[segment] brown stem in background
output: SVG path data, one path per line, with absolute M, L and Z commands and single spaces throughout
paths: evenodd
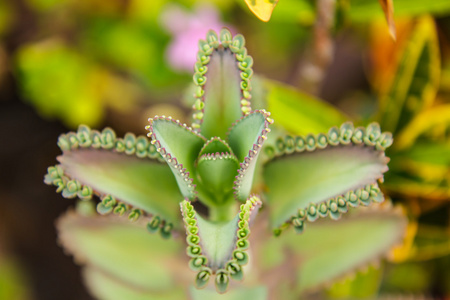
M 299 73 L 300 88 L 312 94 L 317 94 L 328 67 L 332 59 L 334 51 L 334 43 L 331 36 L 331 29 L 334 23 L 335 9 L 335 0 L 317 0 L 316 5 L 317 14 L 314 29 L 313 43 L 307 51 L 303 62 L 301 63 Z

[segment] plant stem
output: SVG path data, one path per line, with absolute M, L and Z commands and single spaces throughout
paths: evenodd
M 209 213 L 210 221 L 215 222 L 225 222 L 229 221 L 234 218 L 237 212 L 236 206 L 236 202 L 232 198 L 230 202 L 230 200 L 225 202 L 221 205 L 217 205 L 209 207 Z

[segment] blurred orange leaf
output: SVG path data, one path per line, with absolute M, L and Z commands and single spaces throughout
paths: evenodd
M 395 41 L 396 38 L 396 30 L 394 18 L 394 9 L 393 0 L 379 0 L 379 2 L 384 12 L 389 29 L 389 32 L 391 36 Z
M 245 0 L 246 3 L 251 11 L 261 20 L 265 22 L 269 21 L 273 11 L 278 2 L 278 0 Z

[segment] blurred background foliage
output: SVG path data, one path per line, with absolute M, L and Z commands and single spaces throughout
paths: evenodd
M 77 271 L 56 246 L 53 219 L 68 206 L 41 183 L 46 166 L 54 163 L 56 136 L 83 123 L 96 128 L 115 127 L 119 134 L 128 131 L 143 133 L 147 117 L 164 112 L 186 122 L 190 122 L 191 77 L 198 40 L 211 28 L 229 27 L 233 32 L 245 34 L 248 51 L 254 58 L 255 77 L 253 99 L 255 107 L 267 106 L 278 125 L 293 133 L 321 132 L 348 119 L 360 125 L 377 120 L 383 129 L 393 132 L 395 141 L 389 153 L 391 160 L 383 188 L 393 201 L 402 204 L 410 218 L 408 234 L 403 245 L 393 250 L 389 264 L 364 269 L 327 288 L 320 296 L 335 299 L 409 296 L 438 299 L 450 298 L 450 0 L 393 0 L 396 42 L 388 32 L 394 23 L 387 22 L 379 0 L 279 0 L 276 6 L 264 0 L 255 1 L 254 5 L 269 3 L 268 22 L 261 22 L 250 10 L 253 0 L 108 0 L 0 0 L 0 122 L 2 183 L 0 189 L 0 299 L 57 299 L 90 299 L 79 282 Z

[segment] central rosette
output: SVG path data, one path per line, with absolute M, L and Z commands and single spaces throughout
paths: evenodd
M 269 130 L 268 125 L 273 122 L 265 110 L 250 111 L 250 80 L 252 76 L 252 58 L 247 55 L 242 35 L 238 35 L 233 38 L 228 30 L 222 30 L 219 37 L 211 30 L 207 36 L 207 41 L 199 41 L 200 49 L 195 67 L 194 82 L 196 84 L 194 110 L 194 122 L 191 128 L 166 116 L 149 118 L 148 134 L 158 151 L 171 167 L 183 196 L 191 200 L 197 199 L 208 205 L 220 205 L 235 200 L 245 201 L 250 194 L 256 158 Z
M 166 116 L 149 118 L 148 134 L 157 150 L 169 165 L 175 177 L 180 190 L 185 199 L 181 205 L 188 243 L 187 254 L 192 257 L 189 266 L 197 272 L 196 286 L 201 288 L 207 283 L 211 275 L 215 274 L 215 282 L 218 292 L 225 292 L 230 278 L 241 279 L 243 275 L 242 268 L 247 262 L 249 223 L 255 212 L 261 203 L 257 196 L 250 196 L 256 163 L 262 145 L 270 131 L 269 125 L 273 122 L 265 110 L 250 111 L 250 85 L 252 58 L 247 55 L 242 35 L 238 35 L 233 38 L 228 30 L 224 29 L 220 34 L 220 39 L 212 30 L 207 34 L 207 41 L 199 41 L 198 61 L 195 65 L 194 83 L 196 84 L 194 110 L 194 124 L 190 127 Z M 197 214 L 189 201 L 198 200 L 209 208 L 208 220 Z M 243 201 L 238 214 L 235 208 Z

